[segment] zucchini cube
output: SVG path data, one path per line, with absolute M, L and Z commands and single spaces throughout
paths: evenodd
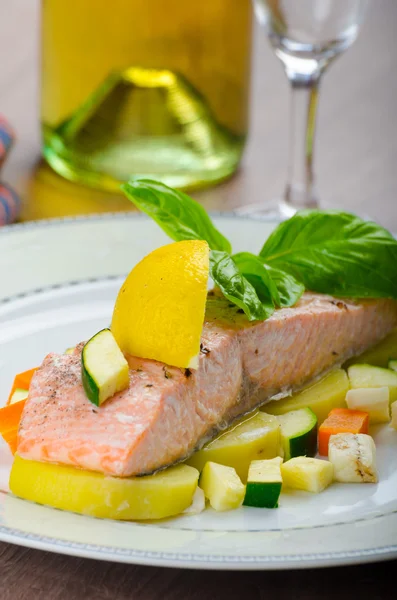
M 281 469 L 282 459 L 280 456 L 269 460 L 258 460 L 252 461 L 249 468 L 244 505 L 247 506 L 265 508 L 277 508 L 282 485 Z

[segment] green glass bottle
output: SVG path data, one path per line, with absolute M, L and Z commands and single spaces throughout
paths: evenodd
M 234 172 L 240 161 L 247 133 L 252 24 L 251 0 L 213 0 L 205 2 L 178 0 L 93 0 L 42 0 L 42 117 L 44 156 L 53 169 L 66 178 L 100 188 L 114 190 L 132 175 L 155 178 L 177 188 L 196 188 L 224 179 Z

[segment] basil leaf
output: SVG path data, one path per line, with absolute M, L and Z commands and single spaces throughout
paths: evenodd
M 303 283 L 310 290 L 322 293 L 350 297 L 387 297 L 397 299 L 397 242 L 389 232 L 374 222 L 366 222 L 355 216 L 344 212 L 334 211 L 302 211 L 278 226 L 265 243 L 260 253 L 261 259 L 270 266 L 283 270 Z
M 241 252 L 236 254 L 232 257 L 239 270 L 252 284 L 255 288 L 262 302 L 266 302 L 280 306 L 280 296 L 277 287 L 271 277 L 269 272 L 262 263 L 258 257 L 248 252 Z
M 296 303 L 302 295 L 305 290 L 305 286 L 297 280 L 291 275 L 277 268 L 264 264 L 264 266 L 270 275 L 277 288 L 280 300 L 277 306 L 282 307 L 290 307 L 296 304 Z
M 233 259 L 240 271 L 252 284 L 255 288 L 260 299 L 264 302 L 271 300 L 277 307 L 289 307 L 294 305 L 299 299 L 305 290 L 304 285 L 297 281 L 294 277 L 279 269 L 271 267 L 262 263 L 258 257 L 248 252 L 241 252 L 233 256 Z
M 128 199 L 149 216 L 156 221 L 169 237 L 176 241 L 197 239 L 206 241 L 212 250 L 231 252 L 231 244 L 215 227 L 205 209 L 197 202 L 184 193 L 175 190 L 159 182 L 146 179 L 132 179 L 121 187 Z
M 238 268 L 231 257 L 227 252 L 215 251 L 210 251 L 210 274 L 214 282 L 220 289 L 225 297 L 230 301 L 242 309 L 250 321 L 257 320 L 263 320 L 269 317 L 275 309 L 272 307 L 268 308 L 263 305 L 251 283 L 240 273 Z

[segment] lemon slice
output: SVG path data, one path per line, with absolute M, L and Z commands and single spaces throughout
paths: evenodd
M 112 319 L 111 330 L 119 346 L 124 353 L 145 358 L 153 359 L 182 368 L 197 368 L 201 336 L 204 318 L 209 272 L 209 248 L 207 242 L 198 240 L 190 240 L 173 243 L 156 249 L 135 266 L 120 289 L 115 305 Z

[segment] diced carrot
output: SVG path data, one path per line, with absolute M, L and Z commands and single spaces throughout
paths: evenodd
M 329 414 L 325 421 L 320 425 L 318 433 L 318 443 L 319 455 L 328 456 L 328 447 L 330 436 L 339 433 L 363 433 L 368 434 L 369 416 L 368 412 L 342 408 L 334 408 Z
M 21 401 L 8 405 L 0 409 L 0 433 L 5 441 L 8 443 L 12 452 L 15 453 L 16 449 L 18 429 L 23 410 L 26 402 L 26 399 Z
M 18 374 L 17 374 L 14 379 L 10 394 L 8 398 L 7 405 L 10 403 L 12 396 L 14 392 L 17 388 L 24 389 L 28 390 L 33 376 L 37 368 L 34 368 Z

